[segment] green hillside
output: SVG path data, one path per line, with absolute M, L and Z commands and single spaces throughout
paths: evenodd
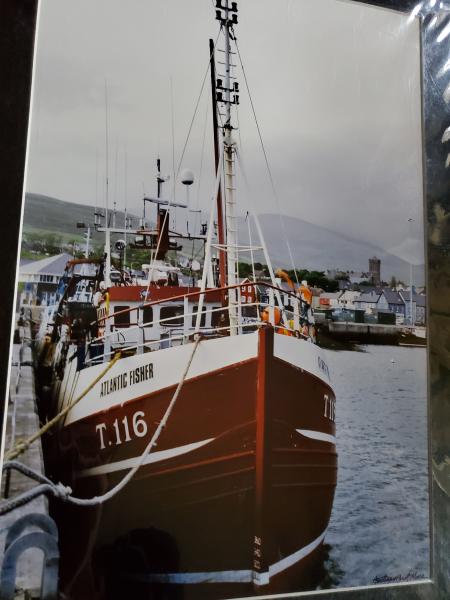
M 47 256 L 59 254 L 63 252 L 67 252 L 77 257 L 83 257 L 85 249 L 85 228 L 77 228 L 77 222 L 82 222 L 86 225 L 94 225 L 94 207 L 64 201 L 44 195 L 32 193 L 27 193 L 25 199 L 21 253 L 21 259 L 38 260 Z M 149 250 L 133 249 L 129 247 L 126 256 L 128 265 L 136 267 L 149 261 Z M 92 226 L 91 233 L 90 253 L 99 257 L 103 255 L 104 233 L 98 232 Z M 116 226 L 121 227 L 124 223 L 124 211 L 116 211 Z M 139 218 L 134 215 L 127 214 L 131 219 L 131 227 L 138 227 Z M 112 234 L 112 243 L 122 235 Z M 118 260 L 117 256 L 113 255 L 113 259 Z
M 24 233 L 32 233 L 44 235 L 48 233 L 60 236 L 65 242 L 82 240 L 84 229 L 77 229 L 77 221 L 92 225 L 94 220 L 94 207 L 90 206 L 67 202 L 43 195 L 32 193 L 26 193 L 23 223 Z M 116 222 L 118 226 L 123 225 L 124 221 L 124 214 L 121 210 L 116 212 Z M 92 230 L 93 241 L 99 243 L 103 241 L 104 235 Z M 133 215 L 127 215 L 133 218 L 133 225 L 137 224 L 137 218 Z

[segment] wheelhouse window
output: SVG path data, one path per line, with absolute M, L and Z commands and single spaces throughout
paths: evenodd
M 149 324 L 153 321 L 153 307 L 151 306 L 147 306 L 140 310 L 142 310 L 142 321 L 144 325 Z
M 184 311 L 182 305 L 172 305 L 170 306 L 162 306 L 160 310 L 160 320 L 164 322 L 161 325 L 171 327 L 183 325 L 183 315 Z M 167 321 L 163 321 L 165 319 L 171 319 Z
M 242 306 L 241 310 L 242 312 L 242 316 L 248 318 L 254 318 L 256 319 L 258 317 L 257 308 L 256 306 Z
M 214 307 L 215 312 L 212 312 L 211 319 L 211 327 L 228 327 L 229 325 L 228 309 L 216 310 L 221 308 L 219 307 Z
M 130 308 L 129 306 L 114 306 L 114 326 L 117 328 L 126 328 L 130 326 L 130 312 L 125 312 L 121 314 L 115 314 Z

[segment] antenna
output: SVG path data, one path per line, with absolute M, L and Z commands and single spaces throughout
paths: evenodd
M 105 78 L 105 194 L 106 224 L 108 225 L 109 184 L 109 135 L 108 112 L 108 94 L 107 81 Z
M 112 223 L 114 229 L 116 226 L 116 214 L 118 186 L 118 145 L 116 140 L 115 157 L 115 161 L 114 184 L 114 189 L 113 212 L 113 219 Z
M 95 199 L 94 218 L 94 222 L 96 225 L 96 219 L 98 203 L 98 151 L 96 151 L 96 161 L 95 182 Z
M 105 79 L 105 245 L 104 249 L 105 255 L 105 283 L 108 288 L 111 284 L 110 278 L 111 266 L 111 258 L 110 237 L 108 207 L 109 201 L 108 195 L 109 193 L 109 172 L 108 168 L 109 158 L 109 135 L 108 112 L 108 93 L 107 82 Z
M 182 183 L 186 188 L 186 204 L 189 209 L 190 204 L 189 201 L 190 200 L 189 195 L 189 190 L 190 186 L 194 183 L 194 176 L 193 172 L 189 169 L 185 169 L 180 173 L 180 178 Z
M 186 205 L 188 209 L 187 218 L 187 230 L 188 236 L 190 231 L 189 222 L 189 212 L 190 202 L 189 191 L 190 187 L 194 182 L 194 176 L 193 172 L 189 169 L 183 169 L 180 175 L 181 181 L 184 186 L 185 186 L 186 190 Z
M 145 184 L 146 183 L 142 182 L 142 186 L 143 202 L 143 212 L 141 222 L 142 229 L 143 228 L 145 227 L 146 214 L 145 195 L 146 197 L 145 188 Z
M 128 220 L 127 211 L 127 151 L 125 146 L 124 151 L 124 225 L 125 229 L 124 238 L 125 243 L 123 263 L 125 268 L 126 264 L 126 260 L 127 238 Z
M 174 114 L 173 91 L 173 80 L 171 75 L 170 80 L 171 104 L 171 115 L 172 137 L 172 165 L 173 187 L 173 202 L 177 201 L 176 200 L 176 186 L 175 163 L 175 135 Z

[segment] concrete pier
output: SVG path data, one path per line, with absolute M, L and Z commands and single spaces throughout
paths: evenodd
M 389 325 L 346 322 L 340 322 L 336 321 L 334 322 L 330 322 L 328 326 L 330 333 L 353 336 L 382 336 L 395 337 L 398 335 L 400 330 L 394 325 Z
M 19 441 L 27 438 L 35 433 L 39 427 L 35 398 L 31 346 L 25 342 L 21 353 L 19 344 L 14 344 L 13 351 L 9 398 L 7 416 L 5 447 L 5 453 Z M 37 549 L 30 549 L 23 553 L 18 564 L 16 587 L 17 591 L 15 598 L 26 600 L 33 598 L 39 598 L 43 560 L 42 552 Z M 3 560 L 4 546 L 7 530 L 18 518 L 30 513 L 48 514 L 48 505 L 45 497 L 41 496 L 31 502 L 0 517 L 0 564 Z M 17 459 L 24 464 L 35 470 L 44 474 L 42 451 L 39 440 L 32 444 L 28 450 Z M 16 471 L 11 471 L 8 497 L 13 498 L 38 484 Z M 4 501 L 5 484 L 7 477 L 3 472 L 1 482 L 1 500 Z

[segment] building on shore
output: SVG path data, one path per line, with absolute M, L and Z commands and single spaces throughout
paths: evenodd
M 411 321 L 411 299 L 410 290 L 403 290 L 399 292 L 405 307 L 405 320 L 407 324 L 426 325 L 426 296 L 422 294 L 417 294 L 413 288 L 412 305 L 413 317 Z
M 369 259 L 369 280 L 375 287 L 379 287 L 381 284 L 381 260 L 374 256 Z
M 24 261 L 19 267 L 19 273 L 18 280 L 23 288 L 19 295 L 19 305 L 30 304 L 38 298 L 43 305 L 48 305 L 54 303 L 56 299 L 56 294 L 60 277 L 63 275 L 67 262 L 73 259 L 72 255 L 65 253 L 47 257 L 43 259 L 35 261 Z
M 360 291 L 349 290 L 345 290 L 338 299 L 338 304 L 341 308 L 350 309 L 356 309 L 354 302 L 360 295 Z
M 377 304 L 380 297 L 381 293 L 373 290 L 369 292 L 361 293 L 358 297 L 354 299 L 354 307 L 359 310 L 363 310 L 367 313 L 374 313 L 377 308 Z
M 343 292 L 325 292 L 321 293 L 319 302 L 320 308 L 327 309 L 337 308 L 339 305 L 339 299 L 342 293 Z

